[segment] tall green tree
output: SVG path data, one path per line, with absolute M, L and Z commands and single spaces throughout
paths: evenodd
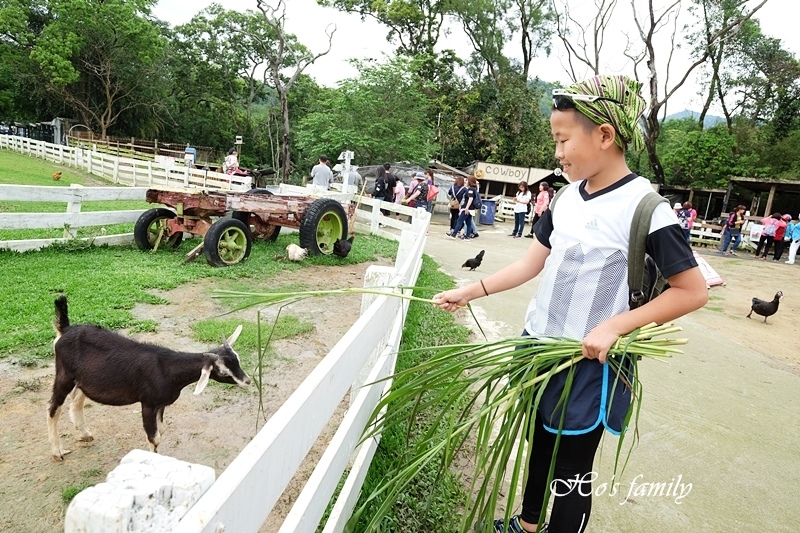
M 548 119 L 542 114 L 540 104 L 542 89 L 538 83 L 525 84 L 519 74 L 504 78 L 498 86 L 488 79 L 473 84 L 453 102 L 442 126 L 442 142 L 446 145 L 445 160 L 454 165 L 465 165 L 476 159 L 496 163 L 523 166 L 551 167 L 555 163 Z
M 299 149 L 306 154 L 318 154 L 324 150 L 333 154 L 352 149 L 359 164 L 369 164 L 404 160 L 427 163 L 434 154 L 435 128 L 429 117 L 431 101 L 426 95 L 416 71 L 417 67 L 414 62 L 403 58 L 394 58 L 386 63 L 356 62 L 360 77 L 342 81 L 338 88 L 322 90 L 313 112 L 309 113 L 298 125 L 296 137 Z
M 431 57 L 436 54 L 436 47 L 443 32 L 443 26 L 449 11 L 451 0 L 318 0 L 320 5 L 331 6 L 349 13 L 357 13 L 363 18 L 370 17 L 386 25 L 389 29 L 386 40 L 397 45 L 401 54 L 412 57 L 423 55 Z
M 157 92 L 148 84 L 152 78 L 157 77 L 166 44 L 159 28 L 148 18 L 153 0 L 50 0 L 52 19 L 44 27 L 31 51 L 31 57 L 41 68 L 48 90 L 65 101 L 87 126 L 97 130 L 103 139 L 125 111 L 140 107 L 148 108 L 155 116 L 160 106 Z
M 281 147 L 281 173 L 283 183 L 288 182 L 293 167 L 291 157 L 291 128 L 289 102 L 289 94 L 304 70 L 316 61 L 330 52 L 336 27 L 327 27 L 328 49 L 315 54 L 297 40 L 296 36 L 287 32 L 285 27 L 286 7 L 284 0 L 278 0 L 273 7 L 264 0 L 259 0 L 258 6 L 262 13 L 267 27 L 271 30 L 275 42 L 271 43 L 249 32 L 246 27 L 241 27 L 238 31 L 252 39 L 257 48 L 257 52 L 266 58 L 268 83 L 275 91 L 280 103 L 282 132 Z
M 718 188 L 727 186 L 728 177 L 741 174 L 735 155 L 736 140 L 723 123 L 704 130 L 698 130 L 696 123 L 692 118 L 680 120 L 670 120 L 664 124 L 659 144 L 659 153 L 664 166 L 665 173 L 669 178 L 669 183 L 675 185 Z
M 31 59 L 30 53 L 38 38 L 47 24 L 53 20 L 47 1 L 4 0 L 0 4 L 0 117 L 25 121 L 38 120 L 40 116 L 62 115 L 65 109 L 61 102 L 49 96 L 44 87 L 44 83 L 38 64 Z
M 645 9 L 637 9 L 636 4 L 632 3 L 635 24 L 641 41 L 642 53 L 648 71 L 644 78 L 649 94 L 649 102 L 644 117 L 645 147 L 654 177 L 659 184 L 665 184 L 665 174 L 656 147 L 661 127 L 660 115 L 669 100 L 686 82 L 694 71 L 708 60 L 713 51 L 713 47 L 753 17 L 768 0 L 763 0 L 755 6 L 746 7 L 746 0 L 738 0 L 739 14 L 729 18 L 717 29 L 706 38 L 703 46 L 695 49 L 689 66 L 677 72 L 670 71 L 672 60 L 671 52 L 667 52 L 668 58 L 665 64 L 659 61 L 662 48 L 656 46 L 656 35 L 664 28 L 671 28 L 671 41 L 676 43 L 682 32 L 685 38 L 692 39 L 695 33 L 677 26 L 677 12 L 680 8 L 680 2 L 676 1 L 664 8 L 658 8 L 651 0 Z M 669 80 L 678 78 L 673 83 Z M 696 18 L 694 23 L 699 24 Z

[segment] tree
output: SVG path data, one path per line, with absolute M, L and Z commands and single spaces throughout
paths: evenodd
M 13 117 L 19 120 L 38 120 L 40 116 L 64 115 L 65 108 L 62 102 L 48 94 L 38 65 L 31 58 L 30 53 L 43 29 L 53 18 L 46 1 L 6 0 L 0 3 L 0 117 Z
M 549 0 L 451 0 L 449 9 L 460 23 L 465 34 L 470 40 L 474 51 L 472 63 L 473 71 L 472 79 L 479 79 L 484 69 L 496 84 L 503 74 L 512 71 L 517 72 L 524 80 L 528 79 L 531 62 L 537 53 L 543 51 L 549 55 L 552 26 L 554 15 L 550 8 Z M 512 61 L 504 52 L 507 43 L 513 41 L 518 35 L 522 62 Z
M 573 82 L 577 82 L 583 77 L 576 69 L 576 62 L 584 65 L 595 75 L 600 74 L 601 53 L 604 43 L 605 35 L 617 4 L 617 0 L 594 0 L 594 9 L 587 22 L 582 22 L 573 16 L 567 1 L 563 0 L 558 4 L 553 0 L 553 8 L 556 13 L 556 35 L 563 45 L 567 53 L 567 64 L 565 68 L 569 77 Z
M 333 154 L 346 150 L 352 150 L 360 164 L 369 164 L 403 160 L 427 163 L 433 155 L 435 131 L 428 117 L 431 103 L 416 73 L 418 67 L 413 60 L 397 57 L 384 64 L 369 62 L 355 62 L 361 74 L 358 78 L 341 81 L 338 88 L 321 90 L 314 108 L 298 125 L 297 146 L 304 154 L 317 154 L 324 150 Z
M 152 78 L 157 76 L 163 57 L 165 42 L 158 27 L 146 18 L 150 12 L 153 0 L 53 0 L 50 5 L 54 17 L 43 28 L 29 55 L 40 67 L 49 91 L 61 98 L 78 114 L 84 124 L 97 129 L 103 139 L 124 112 L 139 107 L 145 107 L 153 111 L 160 107 L 158 96 L 153 93 L 153 85 L 147 86 Z
M 444 21 L 448 13 L 450 0 L 317 0 L 321 5 L 334 7 L 345 12 L 359 14 L 363 18 L 370 16 L 388 27 L 387 41 L 397 44 L 399 53 L 411 57 L 425 55 L 429 57 L 435 56 L 435 49 L 441 35 Z
M 681 120 L 672 120 L 664 124 L 659 144 L 659 150 L 666 174 L 670 177 L 669 182 L 674 185 L 717 188 L 727 186 L 728 176 L 742 174 L 735 155 L 736 139 L 728 132 L 727 127 L 720 124 L 704 130 L 698 130 L 694 120 L 689 118 Z
M 665 174 L 656 149 L 656 145 L 660 132 L 660 121 L 659 116 L 663 107 L 665 114 L 667 101 L 686 82 L 693 71 L 707 61 L 711 54 L 714 46 L 752 17 L 768 0 L 764 0 L 748 11 L 744 11 L 745 1 L 740 1 L 738 5 L 742 8 L 741 14 L 731 19 L 707 38 L 704 46 L 696 49 L 690 65 L 677 75 L 678 81 L 671 85 L 669 80 L 671 73 L 672 54 L 679 33 L 685 29 L 679 30 L 677 21 L 680 10 L 680 0 L 676 0 L 665 8 L 659 11 L 654 5 L 653 0 L 648 0 L 647 9 L 643 12 L 637 9 L 636 0 L 631 0 L 635 25 L 638 31 L 648 72 L 645 79 L 649 92 L 649 104 L 645 113 L 644 130 L 645 147 L 655 179 L 660 184 L 665 184 Z M 657 35 L 664 27 L 672 26 L 670 40 L 673 45 L 666 62 L 661 67 L 658 62 L 657 47 L 655 43 Z M 659 72 L 664 73 L 663 96 L 661 96 L 662 85 L 659 80 Z
M 465 165 L 476 159 L 497 163 L 521 166 L 551 167 L 555 163 L 548 123 L 540 108 L 542 89 L 538 83 L 525 84 L 518 74 L 508 77 L 498 86 L 488 79 L 476 82 L 448 103 L 448 112 L 442 115 L 442 136 L 440 140 L 447 148 L 442 159 L 454 165 Z
M 333 36 L 336 31 L 336 27 L 325 29 L 328 40 L 328 47 L 325 51 L 315 54 L 297 41 L 296 37 L 285 31 L 285 0 L 279 0 L 274 7 L 268 6 L 264 0 L 258 0 L 258 8 L 262 12 L 267 25 L 271 29 L 274 42 L 269 42 L 251 33 L 244 27 L 238 30 L 252 39 L 258 50 L 267 60 L 268 75 L 271 86 L 275 89 L 280 103 L 282 123 L 282 181 L 287 183 L 292 169 L 290 146 L 290 121 L 288 95 L 294 84 L 305 69 L 331 50 Z M 283 72 L 287 67 L 291 67 L 292 73 L 284 76 Z

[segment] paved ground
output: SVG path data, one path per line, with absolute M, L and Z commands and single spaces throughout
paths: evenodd
M 640 367 L 645 394 L 639 425 L 639 442 L 621 478 L 612 480 L 613 465 L 618 439 L 607 433 L 595 468 L 598 472 L 591 524 L 587 532 L 623 533 L 687 531 L 698 532 L 800 532 L 797 504 L 800 490 L 800 430 L 798 426 L 800 378 L 771 359 L 709 329 L 697 325 L 688 317 L 676 322 L 685 329 L 681 336 L 690 340 L 684 354 L 664 364 L 648 362 Z M 466 241 L 445 238 L 447 219 L 437 214 L 432 223 L 425 251 L 460 283 L 471 282 L 489 274 L 521 256 L 531 240 L 508 238 L 512 224 L 498 223 L 493 226 L 479 226 L 480 238 Z M 506 336 L 519 334 L 525 309 L 539 281 L 534 280 L 512 292 L 478 300 L 475 307 L 489 336 Z M 764 339 L 765 349 L 796 349 L 796 339 Z M 459 266 L 482 249 L 486 251 L 482 266 L 473 273 Z M 648 493 L 653 483 L 664 483 L 660 495 Z M 619 483 L 612 494 L 612 483 Z

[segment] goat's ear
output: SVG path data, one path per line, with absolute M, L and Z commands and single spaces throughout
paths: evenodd
M 225 341 L 223 338 L 224 342 L 223 343 L 228 345 L 231 348 L 238 338 L 242 330 L 242 326 L 241 324 L 237 326 L 237 327 L 233 334 Z
M 202 369 L 200 378 L 197 383 L 194 391 L 194 395 L 198 395 L 204 390 L 208 383 L 212 370 L 212 365 L 208 364 Z

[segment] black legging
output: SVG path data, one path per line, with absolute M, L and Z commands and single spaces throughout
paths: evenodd
M 770 248 L 774 240 L 773 236 L 762 235 L 759 240 L 759 241 L 755 255 L 756 258 L 760 256 L 766 258 Z
M 591 510 L 591 482 L 594 457 L 605 427 L 601 424 L 589 433 L 578 435 L 561 435 L 554 474 L 553 485 L 560 496 L 554 495 L 554 500 L 547 533 L 582 533 L 587 525 Z M 544 429 L 541 415 L 537 412 L 535 420 L 535 427 L 529 467 L 529 475 L 523 498 L 521 517 L 525 522 L 537 524 L 542 507 L 548 504 L 544 500 L 551 460 L 556 439 L 556 435 Z M 575 478 L 586 481 L 579 485 L 568 485 L 564 483 L 556 483 L 555 480 L 575 480 Z
M 782 237 L 779 239 L 775 239 L 774 243 L 775 245 L 775 249 L 773 257 L 773 261 L 779 261 L 785 248 L 785 242 Z
M 534 216 L 532 220 L 531 221 L 531 228 L 529 234 L 532 235 L 534 234 L 534 227 L 537 221 L 539 220 L 540 216 L 539 214 L 534 214 Z
M 450 229 L 451 231 L 455 229 L 456 223 L 458 219 L 460 211 L 460 209 L 452 209 L 451 207 L 450 212 Z

